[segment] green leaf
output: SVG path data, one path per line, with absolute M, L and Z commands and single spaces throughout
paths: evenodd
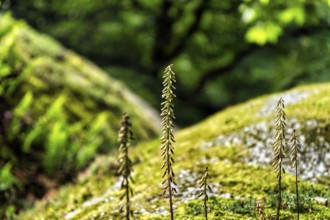
M 298 6 L 294 7 L 291 7 L 286 9 L 281 12 L 280 11 L 279 17 L 278 15 L 280 21 L 285 24 L 293 23 L 293 22 L 300 26 L 301 26 L 304 24 L 305 20 L 305 13 L 303 8 Z
M 20 102 L 17 107 L 16 107 L 14 112 L 16 116 L 21 117 L 22 117 L 29 108 L 32 103 L 33 99 L 33 95 L 31 91 L 30 91 L 26 93 Z
M 258 23 L 254 26 L 249 29 L 246 34 L 246 40 L 250 42 L 260 44 L 258 45 L 263 45 L 267 43 L 276 43 L 279 37 L 282 33 L 282 27 L 272 22 L 261 22 L 263 23 Z
M 11 73 L 10 69 L 11 70 L 9 66 L 2 63 L 0 63 L 0 80 L 3 76 L 4 77 L 10 74 Z
M 16 177 L 11 173 L 12 165 L 11 163 L 8 163 L 0 169 L 0 191 L 4 191 L 9 189 L 13 186 L 18 184 L 18 181 Z

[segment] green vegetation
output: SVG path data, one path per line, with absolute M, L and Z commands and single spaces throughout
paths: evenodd
M 255 202 L 258 198 L 264 198 L 263 210 L 271 215 L 276 214 L 278 185 L 276 175 L 270 175 L 273 171 L 269 165 L 248 164 L 249 159 L 253 154 L 253 148 L 249 146 L 248 136 L 241 142 L 220 141 L 225 137 L 239 136 L 241 130 L 247 135 L 252 126 L 260 123 L 267 127 L 274 127 L 270 109 L 269 114 L 265 114 L 264 110 L 275 104 L 279 96 L 286 100 L 286 111 L 288 127 L 294 118 L 296 126 L 300 126 L 301 134 L 305 139 L 304 145 L 313 148 L 315 155 L 323 150 L 312 144 L 317 140 L 313 134 L 309 120 L 314 120 L 318 125 L 318 136 L 323 135 L 324 144 L 330 142 L 326 132 L 329 127 L 328 121 L 330 97 L 329 84 L 320 84 L 298 88 L 284 93 L 261 97 L 240 105 L 229 108 L 192 127 L 176 132 L 176 163 L 172 165 L 176 172 L 176 180 L 179 190 L 173 205 L 176 211 L 174 217 L 178 219 L 202 219 L 203 210 L 197 195 L 190 189 L 195 187 L 199 176 L 204 174 L 205 164 L 208 164 L 212 177 L 209 183 L 215 193 L 208 200 L 209 211 L 208 219 L 245 219 L 257 217 Z M 116 186 L 118 181 L 116 176 L 108 171 L 108 166 L 113 166 L 115 159 L 109 156 L 98 158 L 80 179 L 77 183 L 62 188 L 57 196 L 41 202 L 33 209 L 21 214 L 17 219 L 55 219 L 63 216 L 67 219 L 100 219 L 112 217 L 116 219 L 115 210 L 119 209 L 118 200 L 120 195 Z M 158 152 L 159 141 L 155 140 L 150 142 L 142 143 L 132 150 L 133 161 L 137 161 L 134 174 L 136 196 L 133 201 L 136 208 L 136 218 L 143 219 L 168 219 L 170 214 L 163 208 L 167 205 L 159 191 L 159 179 L 163 176 L 159 169 L 163 162 L 158 159 Z M 328 176 L 325 172 L 323 177 L 314 177 L 314 184 L 308 181 L 300 180 L 300 219 L 328 219 L 330 215 L 329 209 L 325 203 L 320 202 L 316 198 L 324 198 L 329 200 L 330 196 Z M 282 179 L 282 200 L 281 219 L 292 219 L 296 216 L 295 193 L 295 175 L 284 175 Z M 310 163 L 307 157 L 301 157 L 300 164 Z M 265 135 L 254 130 L 255 138 L 260 138 Z M 272 139 L 271 135 L 267 135 L 264 143 Z M 301 97 L 300 94 L 309 94 Z M 284 164 L 291 161 L 283 161 Z M 310 172 L 320 172 L 316 170 Z
M 169 63 L 173 63 L 179 73 L 176 110 L 177 122 L 180 126 L 194 123 L 224 107 L 267 93 L 284 90 L 300 84 L 315 82 L 325 82 L 330 80 L 329 67 L 330 60 L 329 17 L 329 0 L 319 0 L 290 1 L 284 0 L 228 0 L 224 1 L 212 0 L 177 1 L 159 0 L 110 0 L 104 1 L 68 0 L 35 0 L 34 5 L 27 1 L 16 1 L 6 7 L 17 17 L 25 19 L 31 25 L 42 32 L 48 34 L 70 48 L 85 56 L 109 72 L 109 74 L 123 81 L 134 91 L 158 109 L 162 75 L 162 68 Z
M 161 113 L 162 119 L 162 130 L 163 136 L 161 137 L 162 147 L 161 145 L 163 165 L 160 168 L 165 170 L 162 176 L 165 180 L 161 183 L 164 185 L 163 191 L 163 195 L 168 194 L 171 219 L 172 220 L 174 219 L 173 200 L 173 193 L 177 193 L 176 186 L 177 185 L 174 179 L 175 175 L 173 169 L 173 165 L 174 161 L 173 157 L 174 153 L 174 147 L 173 145 L 175 141 L 173 131 L 174 125 L 174 121 L 175 117 L 173 107 L 174 109 L 173 99 L 175 98 L 175 94 L 173 90 L 175 89 L 174 84 L 176 82 L 175 78 L 175 74 L 172 70 L 172 64 L 165 68 L 163 79 L 164 78 L 163 84 L 164 88 L 162 92 L 162 97 L 164 101 L 162 103 Z
M 124 110 L 130 113 L 135 119 L 136 133 L 137 139 L 144 140 L 154 137 L 158 134 L 160 120 L 154 111 L 143 101 L 127 89 L 124 85 L 108 76 L 94 65 L 70 51 L 65 49 L 50 38 L 34 31 L 21 21 L 16 21 L 8 14 L 0 14 L 0 160 L 0 173 L 3 178 L 0 179 L 0 200 L 9 202 L 2 202 L 0 206 L 0 215 L 1 217 L 6 206 L 15 202 L 18 208 L 28 205 L 19 200 L 28 196 L 30 202 L 41 196 L 46 192 L 55 188 L 62 183 L 73 180 L 78 172 L 87 166 L 98 153 L 105 153 L 117 148 L 117 135 L 115 131 L 119 129 L 120 115 Z
M 283 93 L 266 96 L 227 109 L 193 126 L 174 133 L 174 115 L 179 126 L 190 124 L 230 105 L 264 93 L 283 90 L 300 84 L 330 81 L 329 0 L 306 0 L 297 2 L 260 0 L 231 1 L 205 0 L 183 1 L 155 0 L 92 1 L 80 0 L 33 0 L 33 2 L 5 0 L 0 2 L 0 202 L 0 219 L 54 219 L 79 220 L 133 218 L 142 219 L 271 219 L 330 219 L 329 203 L 330 197 L 330 106 L 329 83 L 300 87 Z M 106 73 L 83 58 L 66 49 L 50 38 L 34 31 L 23 22 L 12 19 L 11 14 L 17 18 L 23 18 L 36 29 L 56 38 L 65 45 L 90 59 L 104 69 Z M 120 127 L 121 112 L 127 112 L 134 120 L 137 141 L 143 141 L 133 149 L 128 147 L 133 138 L 128 114 L 122 115 L 122 126 L 119 132 L 119 152 L 116 132 Z M 175 76 L 171 65 L 165 69 L 162 91 L 160 69 L 167 63 L 174 63 L 179 74 Z M 156 111 L 135 94 L 141 95 L 154 106 L 161 104 L 161 120 Z M 201 175 L 202 181 L 203 209 L 196 184 Z M 290 148 L 286 147 L 286 128 L 293 130 L 290 140 Z M 126 81 L 133 93 L 113 77 Z M 148 142 L 142 142 L 159 135 L 162 126 L 162 137 Z M 276 114 L 275 129 L 272 114 L 275 110 Z M 162 161 L 159 157 L 159 145 L 162 152 Z M 207 190 L 213 188 L 213 193 L 208 195 Z M 162 198 L 168 195 L 169 203 Z M 272 175 L 272 165 L 277 175 Z M 213 176 L 208 180 L 208 170 Z M 174 164 L 174 142 L 176 158 Z M 287 108 L 284 114 L 284 100 Z M 291 158 L 284 157 L 290 152 Z

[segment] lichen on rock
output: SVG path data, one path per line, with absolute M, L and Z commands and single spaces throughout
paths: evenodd
M 262 197 L 267 203 L 267 213 L 275 214 L 276 175 L 271 168 L 267 165 L 271 159 L 272 141 L 273 113 L 265 114 L 260 114 L 266 106 L 272 106 L 269 100 L 275 100 L 279 97 L 287 97 L 288 93 L 292 100 L 287 104 L 286 111 L 289 120 L 288 127 L 295 128 L 301 135 L 301 144 L 305 146 L 301 153 L 302 166 L 301 175 L 308 180 L 311 172 L 313 181 L 301 180 L 299 184 L 301 188 L 302 203 L 301 218 L 320 219 L 330 219 L 330 210 L 323 201 L 330 201 L 329 178 L 325 172 L 320 175 L 313 175 L 320 170 L 318 163 L 326 165 L 328 161 L 325 156 L 328 151 L 329 134 L 330 96 L 330 84 L 318 84 L 299 87 L 284 93 L 264 96 L 224 110 L 193 126 L 177 132 L 176 153 L 176 161 L 174 168 L 177 172 L 178 193 L 174 200 L 175 218 L 180 219 L 202 219 L 202 205 L 196 195 L 198 187 L 197 180 L 202 175 L 206 165 L 209 167 L 209 183 L 214 192 L 210 197 L 209 204 L 210 210 L 209 219 L 244 219 L 255 218 L 255 211 L 254 207 L 256 199 Z M 118 177 L 101 168 L 111 165 L 115 159 L 98 160 L 86 177 L 75 184 L 62 189 L 57 196 L 47 201 L 40 202 L 35 208 L 21 215 L 22 219 L 41 219 L 55 218 L 80 211 L 78 215 L 71 214 L 72 219 L 118 219 L 118 190 L 114 187 L 118 181 Z M 167 202 L 162 196 L 160 181 L 162 173 L 160 169 L 161 165 L 159 148 L 160 144 L 157 140 L 138 145 L 132 152 L 135 170 L 133 177 L 135 181 L 135 196 L 132 200 L 136 209 L 135 216 L 139 219 L 168 219 Z M 294 201 L 295 179 L 293 175 L 285 174 L 283 178 L 283 194 L 284 208 L 281 214 L 284 219 L 293 219 L 295 215 Z M 71 190 L 70 196 L 80 202 L 74 203 L 63 195 Z M 91 207 L 84 207 L 85 201 L 99 201 Z M 87 200 L 83 197 L 86 188 L 90 189 L 90 195 Z M 321 155 L 313 163 L 314 154 Z M 105 200 L 92 200 L 101 197 Z M 298 98 L 294 100 L 296 93 Z
M 274 121 L 271 114 L 275 112 L 275 103 L 282 96 L 286 106 L 290 106 L 309 98 L 310 100 L 317 99 L 321 95 L 316 88 L 310 88 L 305 90 L 294 90 L 286 92 L 266 98 L 260 110 L 257 114 L 251 115 L 255 120 L 260 122 L 255 123 L 251 123 L 237 130 L 224 134 L 220 135 L 212 141 L 204 144 L 201 147 L 205 149 L 218 146 L 243 146 L 249 149 L 249 154 L 241 160 L 251 165 L 258 165 L 269 166 L 271 163 L 273 151 L 272 149 L 274 132 Z M 330 140 L 327 134 L 329 130 L 329 126 L 322 116 L 319 120 L 317 117 L 313 118 L 298 118 L 294 115 L 290 113 L 287 123 L 288 130 L 286 135 L 287 141 L 293 128 L 300 132 L 298 136 L 300 142 L 301 142 L 300 163 L 299 176 L 304 179 L 315 181 L 319 178 L 330 178 Z M 288 158 L 284 161 L 288 167 L 289 171 L 294 171 L 288 166 L 289 160 Z M 305 109 L 310 108 L 310 104 L 305 106 Z M 299 111 L 297 108 L 293 111 Z M 303 109 L 300 111 L 307 111 Z

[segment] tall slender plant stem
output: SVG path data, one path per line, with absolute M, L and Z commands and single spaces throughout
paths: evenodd
M 298 139 L 296 135 L 296 131 L 297 130 L 293 129 L 290 140 L 290 148 L 291 154 L 290 152 L 291 160 L 291 166 L 295 168 L 295 173 L 296 179 L 295 183 L 296 189 L 296 205 L 297 219 L 299 220 L 299 199 L 298 176 L 298 160 L 299 146 L 300 144 Z
M 275 139 L 273 147 L 274 152 L 274 156 L 272 165 L 274 169 L 277 174 L 278 182 L 278 200 L 277 209 L 276 220 L 279 220 L 282 200 L 281 184 L 282 178 L 282 172 L 284 173 L 285 171 L 282 165 L 282 161 L 285 156 L 284 150 L 285 144 L 285 131 L 286 125 L 285 121 L 286 119 L 286 115 L 284 109 L 284 102 L 282 98 L 280 98 L 278 102 L 276 107 L 275 128 L 275 134 L 274 139 Z
M 174 163 L 173 155 L 174 153 L 174 148 L 173 144 L 175 141 L 173 131 L 174 126 L 174 122 L 175 117 L 173 108 L 174 108 L 173 100 L 175 97 L 173 90 L 175 89 L 174 85 L 175 79 L 175 74 L 171 69 L 173 65 L 172 64 L 165 68 L 163 79 L 164 77 L 163 85 L 164 87 L 162 91 L 162 97 L 163 99 L 161 111 L 162 121 L 162 132 L 163 134 L 161 138 L 162 146 L 161 145 L 162 155 L 163 164 L 161 169 L 165 169 L 162 178 L 164 178 L 163 185 L 163 194 L 164 196 L 167 192 L 169 197 L 169 204 L 171 219 L 172 220 L 174 219 L 173 201 L 172 196 L 173 198 L 173 193 L 176 193 L 176 187 L 175 189 L 176 184 L 174 180 L 175 175 L 174 174 L 172 166 L 172 163 Z
M 203 202 L 204 212 L 204 216 L 206 220 L 208 219 L 208 208 L 207 204 L 208 200 L 208 193 L 206 192 L 212 192 L 212 190 L 211 188 L 208 184 L 208 167 L 206 167 L 204 174 L 200 181 L 200 187 L 202 190 L 201 194 L 198 196 L 201 197 L 203 196 Z
M 298 177 L 297 172 L 298 174 L 298 169 L 296 165 L 295 169 L 296 175 L 296 207 L 297 205 L 296 209 L 297 215 L 297 219 L 299 220 L 299 197 L 298 182 Z
M 279 171 L 278 186 L 278 202 L 277 207 L 278 205 L 277 210 L 277 215 L 276 219 L 279 220 L 280 216 L 280 212 L 282 200 L 281 189 L 281 179 L 282 181 L 281 171 Z
M 121 190 L 122 188 L 125 192 L 121 197 L 122 200 L 125 196 L 126 200 L 125 205 L 121 207 L 121 211 L 125 206 L 125 212 L 124 216 L 126 220 L 130 220 L 130 217 L 133 217 L 133 212 L 131 209 L 131 205 L 130 198 L 133 194 L 133 191 L 130 186 L 130 182 L 134 182 L 131 176 L 132 168 L 132 162 L 129 157 L 128 152 L 129 144 L 130 140 L 134 139 L 133 137 L 133 133 L 130 129 L 131 124 L 129 116 L 125 113 L 124 113 L 122 117 L 122 125 L 119 131 L 118 138 L 119 143 L 120 141 L 120 147 L 119 162 L 120 164 L 118 172 L 123 178 L 121 185 Z
M 207 203 L 208 197 L 207 192 L 206 194 L 205 192 L 204 202 L 203 206 L 204 204 L 204 211 L 205 219 L 207 220 L 208 218 L 208 212 L 207 208 L 208 210 Z M 204 185 L 204 191 L 206 192 L 207 188 L 206 190 L 207 186 L 206 185 L 207 183 Z M 206 182 L 208 181 L 204 181 Z

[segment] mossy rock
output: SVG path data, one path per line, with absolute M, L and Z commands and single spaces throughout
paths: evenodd
M 206 166 L 209 166 L 209 184 L 213 190 L 209 200 L 209 219 L 256 219 L 255 205 L 257 200 L 265 201 L 265 212 L 274 215 L 276 211 L 277 180 L 276 175 L 270 165 L 273 139 L 274 113 L 274 107 L 281 96 L 285 100 L 288 125 L 288 134 L 290 129 L 295 128 L 301 141 L 300 172 L 300 219 L 330 219 L 329 199 L 330 199 L 329 151 L 330 135 L 330 83 L 299 87 L 283 93 L 264 96 L 227 109 L 194 126 L 177 132 L 176 136 L 174 169 L 178 191 L 174 198 L 175 219 L 203 219 L 202 201 L 196 196 L 200 193 L 198 181 L 201 177 Z M 20 215 L 18 219 L 71 219 L 75 220 L 92 219 L 119 219 L 119 209 L 123 203 L 119 199 L 121 194 L 120 187 L 120 178 L 116 175 L 117 161 L 115 155 L 99 157 L 79 179 L 76 183 L 64 187 L 54 196 L 47 197 L 32 209 Z M 168 202 L 162 195 L 162 181 L 160 141 L 155 140 L 150 142 L 140 144 L 133 149 L 131 153 L 134 163 L 134 188 L 135 196 L 131 199 L 136 219 L 169 219 Z M 283 209 L 281 213 L 281 219 L 295 219 L 295 177 L 290 172 L 289 166 L 285 165 L 287 172 L 283 178 Z
M 124 84 L 114 79 L 90 62 L 71 51 L 66 49 L 50 38 L 34 31 L 23 22 L 15 20 L 8 14 L 0 14 L 0 148 L 0 167 L 7 165 L 5 170 L 0 169 L 0 200 L 10 201 L 7 195 L 4 199 L 2 192 L 9 190 L 16 184 L 16 191 L 9 194 L 15 198 L 20 191 L 28 191 L 40 187 L 40 195 L 47 186 L 44 181 L 36 179 L 46 179 L 56 185 L 56 180 L 59 182 L 74 178 L 76 172 L 80 170 L 94 158 L 97 153 L 107 152 L 118 147 L 117 140 L 117 132 L 120 126 L 122 112 L 127 112 L 131 117 L 136 128 L 135 135 L 138 141 L 153 138 L 159 134 L 160 119 L 158 113 L 144 101 L 126 88 Z

